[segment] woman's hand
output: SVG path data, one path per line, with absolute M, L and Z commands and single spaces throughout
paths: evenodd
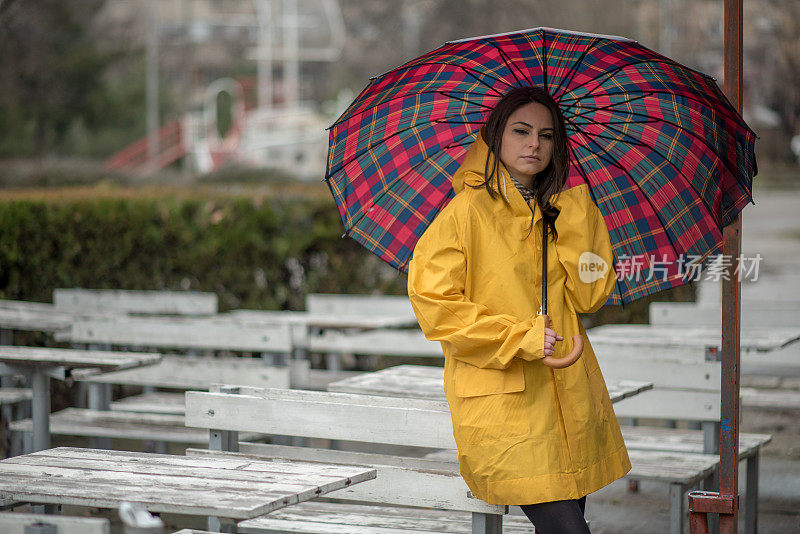
M 573 364 L 579 359 L 582 354 L 584 342 L 581 335 L 577 335 L 573 336 L 573 349 L 571 353 L 561 358 L 553 357 L 556 341 L 563 341 L 563 337 L 559 336 L 555 331 L 549 328 L 549 317 L 545 316 L 544 341 L 544 357 L 540 360 L 546 366 L 557 369 L 565 368 Z
M 556 341 L 563 341 L 563 337 L 559 335 L 553 330 L 548 327 L 545 327 L 544 332 L 544 352 L 545 356 L 552 356 L 554 352 L 555 346 Z

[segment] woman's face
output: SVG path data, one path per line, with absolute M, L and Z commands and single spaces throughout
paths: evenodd
M 552 159 L 554 140 L 554 125 L 552 116 L 549 109 L 541 103 L 533 102 L 522 106 L 514 111 L 510 116 L 503 131 L 500 159 L 513 177 L 522 184 L 530 188 L 533 184 L 534 176 L 546 168 Z

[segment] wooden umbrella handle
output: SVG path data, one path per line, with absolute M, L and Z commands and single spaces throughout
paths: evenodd
M 552 368 L 561 369 L 569 366 L 575 363 L 579 359 L 582 354 L 584 346 L 584 341 L 582 335 L 578 334 L 573 336 L 573 350 L 566 356 L 561 358 L 557 358 L 553 356 L 546 356 L 541 359 L 542 363 Z M 545 315 L 545 327 L 549 327 L 549 317 Z

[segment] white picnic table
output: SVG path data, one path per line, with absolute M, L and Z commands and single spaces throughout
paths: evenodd
M 670 326 L 629 324 L 610 324 L 588 329 L 587 334 L 593 345 L 598 344 L 636 345 L 649 346 L 693 348 L 698 347 L 721 347 L 721 329 L 711 327 Z M 793 327 L 749 326 L 743 323 L 740 330 L 740 345 L 742 350 L 769 351 L 778 349 L 800 339 L 800 325 Z
M 0 362 L 6 369 L 7 373 L 18 372 L 30 372 L 32 377 L 31 382 L 33 393 L 32 413 L 33 425 L 33 451 L 50 448 L 49 418 L 50 410 L 50 377 L 65 379 L 73 368 L 94 368 L 103 371 L 127 369 L 157 363 L 161 358 L 160 354 L 79 350 L 75 349 L 60 349 L 20 346 L 4 346 L 0 347 Z
M 435 400 L 446 400 L 443 388 L 444 369 L 440 367 L 412 365 L 398 365 L 374 372 L 367 372 L 329 384 L 328 390 L 332 392 L 377 395 L 381 396 L 415 398 Z M 628 380 L 607 380 L 607 386 L 612 403 L 636 395 L 653 387 L 653 382 Z
M 152 512 L 172 513 L 215 517 L 234 522 L 254 518 L 281 508 L 311 499 L 376 477 L 376 470 L 369 467 L 278 459 L 252 459 L 245 456 L 185 456 L 62 447 L 0 460 L 0 500 L 110 508 L 118 508 L 123 501 L 137 504 Z

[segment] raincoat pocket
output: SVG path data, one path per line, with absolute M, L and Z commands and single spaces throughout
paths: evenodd
M 525 381 L 522 361 L 515 359 L 507 369 L 490 369 L 480 368 L 458 361 L 455 371 L 455 394 L 458 400 L 457 420 L 458 434 L 468 442 L 474 443 L 525 435 L 529 433 L 525 392 Z

